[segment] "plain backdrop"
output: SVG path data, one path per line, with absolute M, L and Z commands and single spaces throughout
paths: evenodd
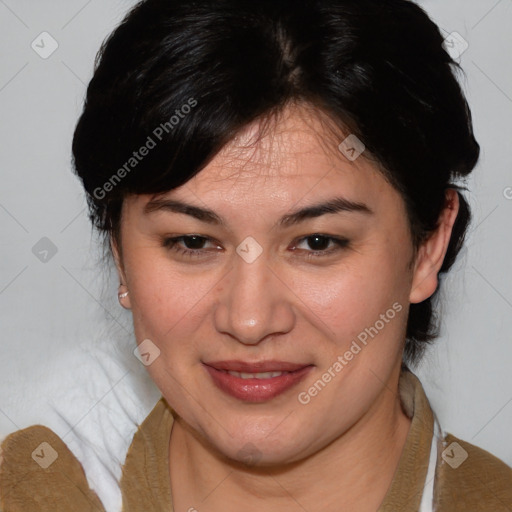
M 1 65 L 0 70 L 0 215 L 1 237 L 0 284 L 0 439 L 14 430 L 38 423 L 46 424 L 62 437 L 85 466 L 89 480 L 112 511 L 119 507 L 118 497 L 109 496 L 106 489 L 119 475 L 119 469 L 137 424 L 145 418 L 160 395 L 133 353 L 134 346 L 129 313 L 118 307 L 117 296 L 117 276 L 100 262 L 99 244 L 89 224 L 83 190 L 71 170 L 71 140 L 99 45 L 135 2 L 126 0 L 0 0 Z M 512 466 L 512 277 L 511 273 L 512 229 L 512 4 L 510 0 L 427 0 L 420 2 L 447 36 L 456 31 L 469 45 L 459 59 L 466 74 L 461 80 L 473 113 L 476 136 L 482 148 L 481 159 L 467 185 L 474 216 L 465 247 L 451 273 L 443 280 L 440 301 L 442 335 L 427 353 L 420 367 L 415 370 L 444 429 L 463 439 L 486 449 Z M 47 59 L 41 56 L 43 49 L 33 45 L 45 37 L 45 51 L 56 49 Z

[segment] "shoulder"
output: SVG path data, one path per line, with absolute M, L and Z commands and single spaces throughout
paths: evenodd
M 127 510 L 172 510 L 172 501 L 169 474 L 169 441 L 175 414 L 162 396 L 147 417 L 139 426 L 134 435 L 123 466 L 120 484 L 123 500 L 123 506 Z
M 438 500 L 441 510 L 460 511 L 471 510 L 476 512 L 491 510 L 495 512 L 504 512 L 512 510 L 512 468 L 488 451 L 456 437 L 448 432 L 443 441 L 436 478 Z
M 10 434 L 1 441 L 0 448 L 0 473 L 2 483 L 12 472 L 15 464 L 17 468 L 22 468 L 30 474 L 32 474 L 36 468 L 49 467 L 58 457 L 58 453 L 54 447 L 61 448 L 62 440 L 50 429 L 42 425 L 35 425 L 16 431 Z M 37 462 L 35 466 L 28 461 Z
M 49 428 L 42 425 L 34 425 L 9 434 L 0 444 L 0 510 L 7 512 L 11 510 L 63 510 L 67 507 L 75 511 L 105 511 L 95 492 L 89 488 L 83 467 L 59 436 Z

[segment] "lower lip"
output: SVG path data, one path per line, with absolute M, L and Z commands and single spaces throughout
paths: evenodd
M 204 365 L 204 366 L 211 376 L 215 384 L 219 389 L 232 396 L 238 399 L 249 402 L 264 402 L 272 399 L 288 390 L 303 380 L 312 368 L 312 366 L 307 366 L 293 372 L 285 373 L 281 376 L 264 379 L 258 379 L 254 378 L 244 379 L 232 375 L 224 371 L 218 370 L 210 366 Z

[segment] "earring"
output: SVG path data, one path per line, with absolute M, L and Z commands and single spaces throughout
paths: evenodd
M 119 287 L 118 295 L 118 299 L 122 307 L 126 307 L 122 304 L 122 299 L 126 298 L 128 296 L 129 292 L 126 288 L 126 286 L 122 284 L 120 284 Z M 125 291 L 122 290 L 127 290 Z

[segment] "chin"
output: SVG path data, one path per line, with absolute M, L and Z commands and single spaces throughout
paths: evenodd
M 231 439 L 226 439 L 226 445 L 217 445 L 216 449 L 226 458 L 248 468 L 283 466 L 298 461 L 307 456 L 306 450 L 296 445 L 290 446 L 285 445 L 286 440 L 293 439 L 293 435 L 283 435 L 279 446 L 274 439 L 273 443 L 268 440 L 259 440 L 239 439 L 235 440 Z M 311 443 L 307 443 L 306 445 L 311 449 Z

